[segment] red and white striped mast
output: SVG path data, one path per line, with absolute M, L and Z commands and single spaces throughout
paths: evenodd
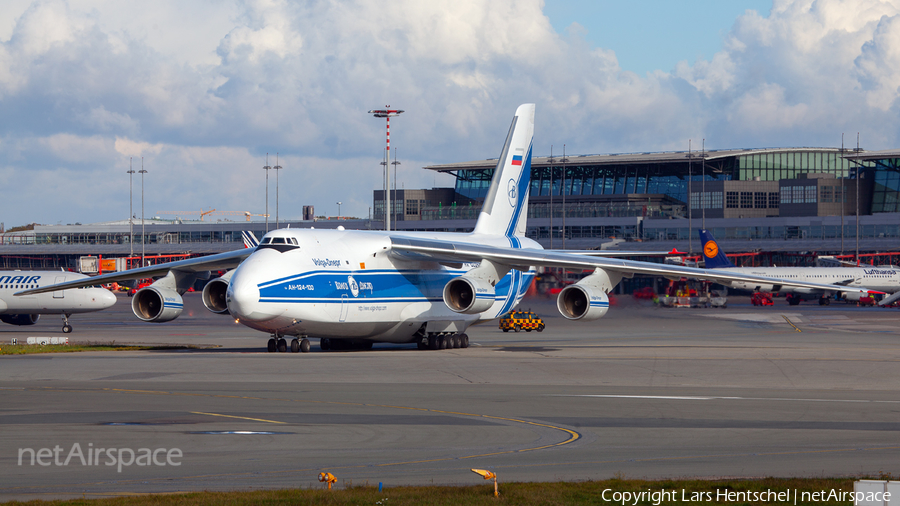
M 367 112 L 372 114 L 377 118 L 386 118 L 386 148 L 384 161 L 385 169 L 384 217 L 385 223 L 385 230 L 390 231 L 391 200 L 390 195 L 390 117 L 399 115 L 405 111 L 390 109 L 390 105 L 386 105 L 384 110 L 371 110 Z

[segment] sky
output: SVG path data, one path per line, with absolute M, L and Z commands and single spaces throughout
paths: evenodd
M 303 205 L 313 205 L 319 215 L 342 215 L 368 216 L 374 189 L 380 188 L 385 124 L 366 112 L 387 105 L 406 111 L 391 124 L 391 140 L 400 162 L 399 185 L 408 189 L 452 185 L 452 178 L 422 170 L 422 166 L 497 157 L 517 105 L 536 102 L 535 156 L 566 148 L 569 155 L 679 150 L 705 142 L 706 148 L 840 146 L 841 135 L 869 150 L 900 148 L 900 0 L 650 1 L 632 2 L 558 0 L 302 0 L 159 0 L 155 2 L 123 2 L 116 0 L 4 0 L 0 23 L 0 220 L 7 228 L 25 224 L 88 223 L 127 219 L 129 208 L 129 168 L 144 169 L 144 210 L 147 217 L 167 211 L 265 212 L 266 158 L 284 168 L 277 174 L 280 218 L 300 218 Z M 133 181 L 133 212 L 140 217 L 141 177 Z M 269 172 L 269 213 L 275 215 L 275 173 Z

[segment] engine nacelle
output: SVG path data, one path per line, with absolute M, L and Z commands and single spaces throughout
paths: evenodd
M 854 292 L 841 292 L 840 294 L 842 298 L 846 301 L 853 302 L 858 302 L 863 297 L 867 297 L 868 295 L 861 292 L 852 291 Z
M 137 318 L 146 322 L 167 322 L 175 319 L 183 312 L 183 298 L 175 291 L 161 286 L 151 285 L 136 292 L 132 299 L 132 309 Z
M 28 325 L 32 325 L 36 324 L 39 319 L 40 315 L 38 314 L 15 314 L 13 315 L 0 315 L 0 321 L 8 324 L 22 326 Z
M 495 301 L 495 289 L 486 280 L 464 276 L 451 279 L 445 286 L 443 292 L 443 299 L 446 305 L 453 311 L 458 313 L 473 314 L 481 313 L 491 308 Z
M 216 314 L 229 314 L 226 301 L 226 292 L 233 274 L 235 270 L 230 270 L 221 277 L 214 279 L 207 283 L 202 292 L 202 300 L 205 307 L 210 311 Z
M 559 293 L 557 303 L 558 309 L 565 318 L 572 320 L 581 320 L 590 321 L 598 319 L 606 315 L 609 308 L 609 300 L 607 294 L 598 288 L 585 285 L 579 283 L 565 288 Z

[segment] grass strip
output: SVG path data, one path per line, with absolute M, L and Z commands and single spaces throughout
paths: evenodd
M 425 505 L 441 506 L 506 504 L 528 506 L 533 505 L 550 506 L 593 505 L 598 504 L 666 506 L 670 505 L 723 504 L 843 505 L 852 504 L 853 483 L 858 479 L 891 479 L 890 475 L 865 478 L 778 478 L 701 480 L 697 479 L 675 480 L 650 480 L 614 479 L 598 481 L 533 483 L 500 482 L 500 497 L 494 497 L 492 481 L 470 486 L 413 486 L 389 487 L 379 492 L 375 485 L 355 486 L 348 482 L 337 484 L 331 492 L 320 487 L 302 489 L 220 492 L 205 492 L 135 495 L 113 498 L 48 501 L 13 502 L 8 504 L 118 506 L 147 505 L 171 506 L 192 505 L 325 505 L 329 506 L 358 505 L 388 506 Z

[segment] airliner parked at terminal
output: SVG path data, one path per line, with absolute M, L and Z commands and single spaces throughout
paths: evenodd
M 467 347 L 466 329 L 475 322 L 497 318 L 519 304 L 535 275 L 534 266 L 595 270 L 592 274 L 561 291 L 556 306 L 567 319 L 590 321 L 603 317 L 609 309 L 608 294 L 621 279 L 636 274 L 710 279 L 719 282 L 743 281 L 829 289 L 827 284 L 793 280 L 779 280 L 745 274 L 543 250 L 538 243 L 525 237 L 534 123 L 534 104 L 524 104 L 516 112 L 473 233 L 461 233 L 292 229 L 280 229 L 267 233 L 255 248 L 141 268 L 97 277 L 92 282 L 107 282 L 148 277 L 164 276 L 136 293 L 132 301 L 133 312 L 143 321 L 167 322 L 179 316 L 182 310 L 182 294 L 199 278 L 209 277 L 209 270 L 232 269 L 208 283 L 202 293 L 203 304 L 213 312 L 232 315 L 240 323 L 269 334 L 268 351 L 287 351 L 285 336 L 293 336 L 291 351 L 309 351 L 308 337 L 319 338 L 322 349 L 343 347 L 350 344 L 368 348 L 373 342 L 416 343 L 422 348 Z M 58 286 L 20 292 L 26 294 L 86 284 L 72 281 Z
M 737 267 L 730 261 L 709 232 L 701 229 L 699 232 L 706 269 L 723 269 L 727 271 L 766 277 L 822 283 L 840 286 L 828 290 L 768 283 L 734 281 L 725 284 L 732 287 L 760 292 L 786 292 L 789 305 L 798 305 L 802 299 L 818 299 L 820 305 L 830 305 L 831 296 L 836 294 L 846 300 L 857 301 L 864 293 L 857 291 L 843 291 L 841 287 L 856 288 L 864 286 L 870 290 L 895 294 L 881 302 L 889 303 L 900 297 L 900 270 L 893 267 Z
M 79 281 L 89 279 L 87 275 L 62 271 L 0 271 L 0 321 L 14 325 L 34 325 L 42 314 L 62 314 L 64 323 L 62 331 L 67 334 L 73 330 L 67 319 L 71 314 L 98 311 L 111 307 L 116 301 L 116 296 L 107 289 L 90 286 L 95 284 L 92 279 L 90 284 L 77 289 L 61 290 L 17 297 L 13 295 L 25 289 L 37 289 L 59 283 Z

